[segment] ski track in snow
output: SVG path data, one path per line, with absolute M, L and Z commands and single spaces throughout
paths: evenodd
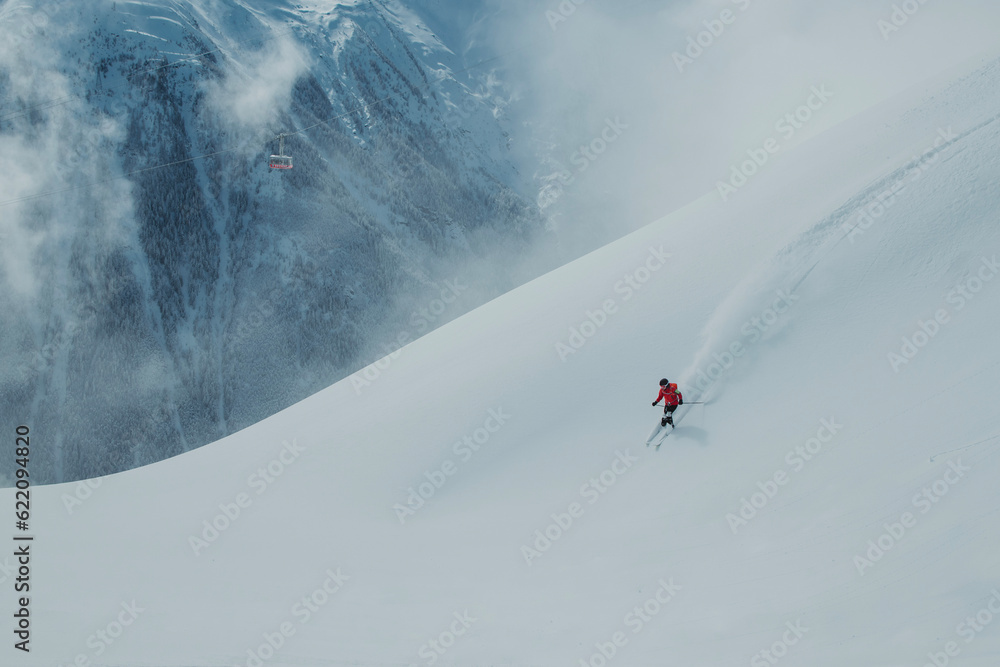
M 705 342 L 688 368 L 681 373 L 682 381 L 688 386 L 694 385 L 697 371 L 709 365 L 713 354 L 723 353 L 731 340 L 739 340 L 738 329 L 753 313 L 765 310 L 775 290 L 785 288 L 794 296 L 814 269 L 818 266 L 843 242 L 849 238 L 851 230 L 844 230 L 844 223 L 874 202 L 895 183 L 905 180 L 907 174 L 930 158 L 937 158 L 944 153 L 959 146 L 945 161 L 952 159 L 966 149 L 959 144 L 1000 119 L 997 114 L 964 131 L 930 152 L 908 162 L 868 186 L 827 217 L 799 235 L 799 239 L 791 243 L 757 272 L 740 283 L 718 308 L 702 334 Z M 698 396 L 711 398 L 712 389 L 718 389 L 716 382 L 710 382 Z M 858 282 L 863 284 L 868 274 L 867 269 Z M 880 251 L 872 261 L 871 268 L 881 255 Z M 809 265 L 804 271 L 794 268 Z M 761 300 L 757 295 L 767 295 Z

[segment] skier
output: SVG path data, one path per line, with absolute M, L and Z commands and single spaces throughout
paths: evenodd
M 665 427 L 669 423 L 673 429 L 674 427 L 672 415 L 679 405 L 683 405 L 683 399 L 682 395 L 678 390 L 678 385 L 670 382 L 665 378 L 660 381 L 660 388 L 658 398 L 651 404 L 656 407 L 660 400 L 664 400 L 664 416 L 661 421 L 661 426 Z

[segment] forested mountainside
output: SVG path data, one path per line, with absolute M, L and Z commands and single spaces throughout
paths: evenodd
M 522 280 L 511 261 L 543 233 L 540 213 L 508 154 L 503 85 L 484 68 L 464 61 L 401 2 L 112 2 L 90 1 L 3 4 L 0 68 L 0 139 L 11 176 L 0 191 L 4 290 L 0 290 L 0 411 L 32 420 L 36 434 L 33 467 L 42 482 L 101 476 L 166 458 L 244 428 L 304 398 Z M 269 170 L 266 156 L 277 151 L 280 132 L 295 166 L 287 171 Z

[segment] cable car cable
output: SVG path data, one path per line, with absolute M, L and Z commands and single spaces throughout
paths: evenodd
M 128 172 L 116 176 L 19 197 L 0 202 L 1 207 L 94 186 L 103 184 L 126 178 L 138 174 L 237 151 L 251 142 L 245 142 L 238 146 L 167 163 L 146 167 Z M 328 124 L 351 115 L 364 109 L 355 108 L 304 128 L 291 132 L 284 132 L 285 136 L 291 136 L 299 134 L 324 124 Z M 452 75 L 460 74 L 482 66 L 493 61 L 504 58 L 528 47 L 524 46 L 501 55 L 485 59 L 460 70 L 455 71 Z M 377 106 L 398 96 L 393 94 L 374 101 L 366 106 L 370 107 Z M 279 138 L 274 136 L 270 139 L 261 139 L 260 144 Z M 430 87 L 434 82 L 428 82 L 417 89 Z
M 289 26 L 281 30 L 274 30 L 271 35 L 248 38 L 232 42 L 226 46 L 195 54 L 185 55 L 171 62 L 131 73 L 129 76 L 138 76 L 157 71 L 180 64 L 195 62 L 196 58 L 218 52 L 233 46 L 259 40 L 264 41 L 268 39 L 294 31 L 297 26 Z M 65 104 L 77 99 L 82 99 L 87 95 L 83 93 L 77 93 L 37 103 L 22 110 L 12 112 L 0 117 L 0 122 L 27 115 L 37 110 L 44 110 Z M 106 87 L 104 91 L 114 91 L 122 87 L 129 82 L 127 80 L 118 84 Z M 144 87 L 148 89 L 155 85 L 154 83 Z M 139 88 L 139 92 L 145 89 Z

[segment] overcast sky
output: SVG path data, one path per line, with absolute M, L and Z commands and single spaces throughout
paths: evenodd
M 646 224 L 712 189 L 729 174 L 730 166 L 770 137 L 779 138 L 784 150 L 920 82 L 999 48 L 1000 4 L 993 0 L 935 0 L 896 2 L 863 0 L 816 2 L 785 0 L 698 0 L 687 2 L 664 0 L 486 0 L 491 9 L 475 34 L 479 40 L 491 40 L 496 51 L 511 54 L 502 60 L 506 80 L 512 82 L 521 100 L 514 108 L 518 122 L 530 122 L 535 134 L 521 133 L 520 149 L 552 157 L 568 169 L 574 180 L 559 193 L 562 226 L 570 219 L 582 228 L 612 224 L 624 231 Z M 814 97 L 815 114 L 790 137 L 776 130 L 776 120 L 808 101 L 814 86 L 831 94 L 824 102 Z M 610 119 L 620 133 L 598 158 L 582 157 L 579 148 L 601 136 Z M 699 36 L 703 46 L 688 48 Z

